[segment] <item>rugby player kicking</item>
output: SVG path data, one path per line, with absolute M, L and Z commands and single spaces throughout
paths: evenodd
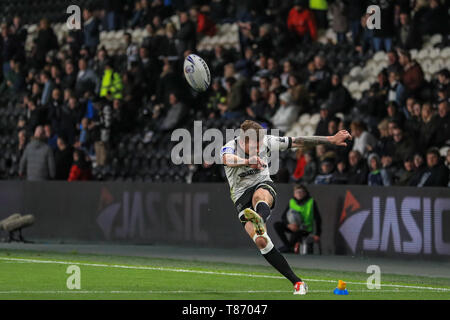
M 276 199 L 276 193 L 274 184 L 270 177 L 268 162 L 271 152 L 283 151 L 292 148 L 303 148 L 321 144 L 341 146 L 346 146 L 346 139 L 353 139 L 346 130 L 342 130 L 333 136 L 322 137 L 318 136 L 304 137 L 279 137 L 265 134 L 263 129 L 257 122 L 247 120 L 242 123 L 240 136 L 226 143 L 221 149 L 221 156 L 230 188 L 231 198 L 235 205 L 239 218 L 247 233 L 253 240 L 263 256 L 275 269 L 294 284 L 294 294 L 305 295 L 308 290 L 306 283 L 294 273 L 285 259 L 274 246 L 266 230 L 266 223 L 269 218 Z

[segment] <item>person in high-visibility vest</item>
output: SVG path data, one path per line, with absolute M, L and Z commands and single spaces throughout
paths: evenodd
M 327 16 L 328 6 L 327 0 L 309 0 L 309 7 L 312 12 L 313 12 L 316 19 L 318 29 L 327 29 L 328 27 L 328 20 Z
M 101 86 L 99 95 L 101 97 L 105 97 L 110 100 L 118 99 L 122 99 L 122 93 L 123 87 L 122 80 L 120 74 L 113 69 L 113 65 L 111 61 L 106 61 L 105 67 L 101 82 Z
M 319 210 L 315 200 L 310 195 L 307 189 L 304 185 L 296 184 L 293 191 L 293 196 L 289 201 L 288 205 L 282 216 L 281 221 L 274 222 L 274 227 L 278 235 L 283 243 L 283 247 L 279 248 L 280 252 L 289 253 L 299 253 L 299 246 L 302 241 L 306 240 L 308 253 L 312 255 L 314 242 L 319 242 L 321 233 L 321 219 Z M 287 234 L 291 234 L 289 240 Z

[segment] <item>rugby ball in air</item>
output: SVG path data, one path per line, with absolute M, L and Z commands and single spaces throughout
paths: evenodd
M 206 91 L 210 85 L 211 79 L 209 68 L 205 61 L 200 57 L 194 54 L 190 54 L 185 58 L 184 65 L 184 74 L 186 79 L 189 84 L 195 91 L 202 92 Z

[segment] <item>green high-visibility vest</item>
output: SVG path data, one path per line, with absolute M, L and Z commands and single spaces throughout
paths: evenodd
M 121 99 L 122 97 L 122 91 L 123 87 L 120 75 L 116 72 L 112 71 L 114 70 L 108 69 L 110 70 L 105 70 L 104 73 L 102 80 L 100 92 L 100 97 L 104 97 L 107 96 L 108 92 L 110 92 L 113 99 Z
M 298 204 L 296 200 L 292 198 L 289 203 L 289 207 L 300 214 L 303 222 L 306 227 L 307 232 L 311 232 L 313 231 L 314 221 L 314 202 L 313 198 L 308 199 L 304 204 L 300 205 Z
M 309 4 L 311 9 L 320 10 L 327 10 L 328 8 L 327 0 L 310 0 L 310 4 Z

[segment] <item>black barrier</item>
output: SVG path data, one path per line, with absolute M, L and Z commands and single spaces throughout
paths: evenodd
M 209 247 L 247 247 L 253 244 L 243 230 L 229 196 L 229 190 L 227 184 L 169 184 L 74 182 L 0 182 L 1 219 L 15 212 L 36 215 L 36 224 L 24 232 L 28 238 L 70 241 L 91 241 L 156 244 L 195 245 Z M 373 187 L 361 186 L 310 186 L 310 192 L 317 202 L 323 220 L 321 243 L 323 254 L 369 255 L 400 257 L 450 258 L 450 188 Z M 276 246 L 281 244 L 272 227 L 274 222 L 278 221 L 292 194 L 292 186 L 281 184 L 277 186 L 278 193 L 277 204 L 268 225 L 269 234 Z

